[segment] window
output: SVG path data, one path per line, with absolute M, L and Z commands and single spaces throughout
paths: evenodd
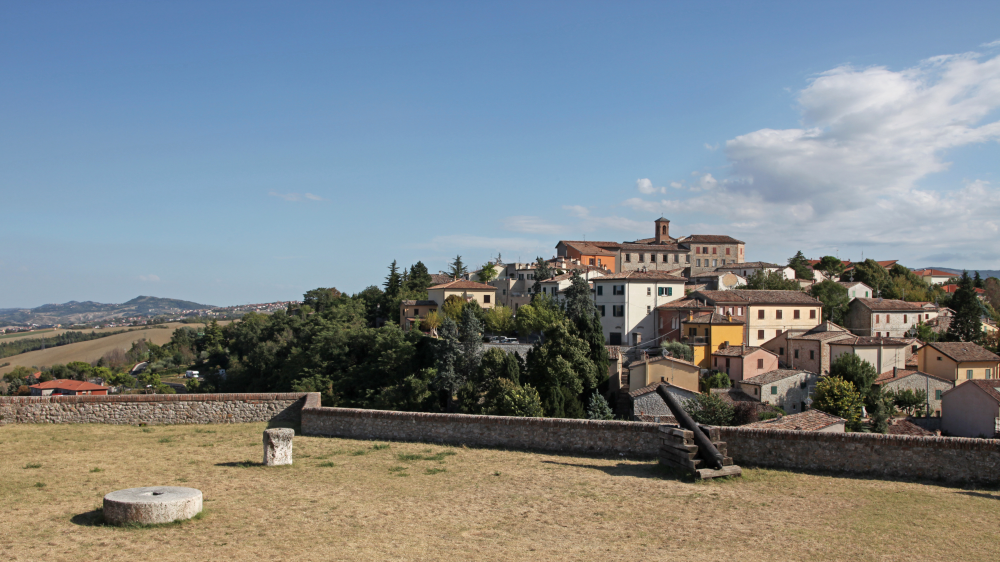
M 415 316 L 419 316 L 420 313 L 418 308 L 416 309 L 414 309 L 413 312 Z
M 685 254 L 685 263 L 690 263 L 690 254 Z
M 758 359 L 757 362 L 757 368 L 759 369 L 763 369 L 764 367 L 764 360 L 762 359 Z
M 728 255 L 731 255 L 731 249 L 727 247 L 725 252 L 727 256 Z
M 507 292 L 506 294 L 506 289 L 502 289 L 502 295 L 506 296 Z
M 812 310 L 810 310 L 810 319 L 816 319 L 817 315 L 817 311 L 814 309 Z
M 484 303 L 486 303 L 487 304 L 491 302 L 491 298 L 490 295 L 484 295 Z
M 765 339 L 764 330 L 758 330 L 758 339 Z
M 731 359 L 727 357 L 725 361 L 725 367 L 727 374 L 730 369 L 730 365 Z
M 776 395 L 777 393 L 777 386 L 775 385 L 773 386 L 771 386 L 771 395 Z
M 666 225 L 661 225 L 661 233 L 664 235 L 668 234 L 667 233 L 667 229 Z
M 640 262 L 640 263 L 644 262 L 644 258 L 645 254 L 640 253 L 639 255 L 638 253 L 638 262 Z
M 595 261 L 594 258 L 589 258 L 589 260 L 588 264 L 592 266 L 595 265 Z
M 800 319 L 800 311 L 797 309 L 793 311 L 793 319 Z
M 887 314 L 885 319 L 885 323 L 887 323 L 887 324 L 891 323 L 890 316 L 891 315 Z
M 713 255 L 717 254 L 717 248 L 715 247 L 712 248 L 712 253 Z
M 674 263 L 679 263 L 679 254 L 674 254 Z
M 726 262 L 726 260 L 724 259 L 721 260 L 721 265 L 725 266 Z
M 942 398 L 942 390 L 938 389 L 935 392 L 935 399 L 937 400 L 941 400 Z
M 625 291 L 624 290 L 625 285 L 614 285 L 612 286 L 613 290 L 613 295 L 624 295 Z
M 701 265 L 701 261 L 700 259 L 696 259 L 696 266 L 700 267 Z
M 605 305 L 599 305 L 597 307 L 600 312 L 601 317 L 605 317 L 606 315 L 606 310 Z
M 968 381 L 973 379 L 973 371 L 972 369 L 968 369 L 966 373 Z
M 647 305 L 647 313 L 648 315 L 651 311 L 651 306 Z
M 879 315 L 875 315 L 875 324 L 878 324 L 880 320 L 880 316 Z
M 704 254 L 708 254 L 708 247 L 703 247 L 702 249 L 702 253 Z
M 779 347 L 779 355 L 785 355 L 785 351 L 783 347 Z
M 904 313 L 904 318 L 903 322 L 904 324 L 907 323 L 908 319 L 908 315 L 905 315 Z
M 523 280 L 525 279 L 524 274 L 518 274 L 518 280 Z
M 603 285 L 597 285 L 597 294 L 598 296 L 602 296 L 603 294 Z
M 781 319 L 783 318 L 783 311 L 779 309 L 780 310 L 776 310 L 775 314 L 775 318 L 780 320 Z
M 712 261 L 712 265 L 715 267 L 717 267 L 718 263 L 717 265 L 718 260 L 717 259 L 713 259 Z
M 701 253 L 700 251 L 700 247 L 696 247 L 696 254 L 700 254 Z
M 986 368 L 985 371 L 985 378 L 989 379 L 992 378 L 992 371 L 990 368 Z
M 602 264 L 601 260 L 599 257 L 597 260 L 597 265 L 599 268 Z
M 705 333 L 705 336 L 708 337 L 710 336 L 710 328 L 706 328 L 704 329 Z
M 672 287 L 667 287 L 666 290 L 666 296 L 672 296 Z
M 616 317 L 623 317 L 624 315 L 624 305 L 613 305 L 613 316 Z
M 765 312 L 762 308 L 761 310 L 758 310 L 758 319 L 764 319 L 765 317 Z
M 810 350 L 809 354 L 810 356 L 810 360 L 814 360 L 815 358 L 815 354 L 814 350 Z
M 647 285 L 647 296 L 651 296 L 651 287 L 648 287 Z
M 742 307 L 737 307 L 737 314 L 738 316 L 742 316 L 743 314 Z
M 780 336 L 782 334 L 782 330 L 781 329 L 777 329 L 779 330 L 776 330 L 776 336 Z
M 625 254 L 624 256 L 625 260 L 623 261 L 627 262 L 630 262 L 631 260 L 631 254 Z
M 929 314 L 925 314 L 925 319 L 929 319 Z
M 759 389 L 755 388 L 754 390 L 754 394 L 757 395 L 758 395 L 759 391 Z
M 689 336 L 692 337 L 696 337 L 697 335 L 697 328 L 692 327 L 690 328 L 689 329 Z
M 942 357 L 941 356 L 937 356 L 937 361 L 942 361 Z
M 799 357 L 799 349 L 798 351 L 797 349 L 793 351 L 793 354 L 794 358 L 798 359 Z

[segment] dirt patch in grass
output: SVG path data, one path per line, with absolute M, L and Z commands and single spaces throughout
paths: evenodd
M 994 520 L 1000 494 L 995 490 L 750 469 L 743 478 L 703 483 L 687 482 L 654 462 L 619 458 L 595 458 L 407 443 L 384 443 L 295 436 L 295 465 L 269 468 L 260 464 L 260 436 L 267 424 L 215 425 L 211 434 L 196 426 L 161 426 L 149 434 L 136 427 L 91 425 L 15 425 L 0 427 L 6 453 L 0 460 L 0 559 L 37 560 L 150 560 L 153 543 L 157 560 L 223 559 L 454 560 L 785 560 L 998 560 L 1000 551 Z M 210 516 L 178 526 L 123 529 L 92 524 L 103 495 L 116 489 L 177 483 L 202 490 Z M 168 446 L 159 442 L 166 436 L 174 437 Z M 25 471 L 28 463 L 43 466 Z

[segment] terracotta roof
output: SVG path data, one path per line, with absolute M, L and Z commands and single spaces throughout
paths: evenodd
M 673 242 L 663 242 L 657 243 L 653 238 L 648 242 L 637 241 L 635 242 L 621 244 L 621 249 L 626 250 L 653 251 L 682 251 L 687 252 L 687 249 Z
M 566 243 L 565 245 L 576 250 L 584 255 L 595 255 L 614 256 L 615 254 L 592 243 L 582 242 L 574 242 L 570 243 Z
M 907 420 L 897 420 L 887 427 L 887 434 L 892 435 L 932 436 L 936 433 L 927 430 Z
M 950 284 L 946 285 L 943 285 L 942 288 L 946 293 L 953 293 L 957 291 L 960 285 L 957 284 Z M 985 289 L 975 288 L 975 292 L 978 294 L 985 294 Z
M 447 283 L 453 281 L 453 278 L 449 275 L 440 273 L 438 274 L 430 274 L 432 286 Z
M 945 382 L 952 383 L 955 381 L 936 375 L 922 372 L 915 369 L 901 369 L 893 370 L 891 369 L 878 375 L 878 376 L 873 383 L 879 385 L 908 377 L 913 375 L 917 375 L 936 379 Z
M 854 336 L 850 339 L 846 339 L 836 342 L 836 344 L 858 346 L 904 346 L 909 345 L 914 341 L 911 339 L 886 337 L 880 336 Z
M 697 366 L 692 362 L 671 356 L 667 355 L 655 355 L 647 358 L 634 361 L 629 364 L 630 368 L 632 366 L 662 361 L 669 361 L 690 366 Z
M 920 305 L 900 300 L 875 298 L 858 298 L 854 299 L 874 312 L 887 311 L 907 311 L 922 310 Z
M 948 394 L 968 385 L 973 385 L 979 388 L 997 402 L 1000 403 L 1000 380 L 996 379 L 977 379 L 973 380 L 968 380 L 943 393 Z
M 667 271 L 642 271 L 635 270 L 616 273 L 611 273 L 600 278 L 602 280 L 635 280 L 639 281 L 646 280 L 653 280 L 676 281 L 682 282 L 687 281 L 685 278 L 676 276 Z
M 668 388 L 674 388 L 685 394 L 695 395 L 700 393 L 678 387 L 665 382 L 654 382 L 646 386 L 629 392 L 629 397 L 636 398 L 647 394 L 656 392 L 657 388 L 661 385 L 667 386 Z
M 679 243 L 711 243 L 734 244 L 743 244 L 744 242 L 726 235 L 705 235 L 693 234 L 679 239 Z
M 868 286 L 863 283 L 859 281 L 847 281 L 849 282 L 838 281 L 837 283 L 847 288 L 850 288 L 859 285 L 861 285 Z
M 725 402 L 732 404 L 740 402 L 760 403 L 760 401 L 753 398 L 738 388 L 727 388 L 725 389 L 711 389 L 711 394 L 718 396 Z
M 709 314 L 699 315 L 687 320 L 681 320 L 682 323 L 689 324 L 729 325 L 742 325 L 746 323 L 738 318 L 724 316 L 715 312 Z
M 459 280 L 457 281 L 452 281 L 438 285 L 431 286 L 428 290 L 435 289 L 455 289 L 484 290 L 497 291 L 496 287 L 489 285 L 472 281 L 464 280 Z
M 675 308 L 680 309 L 685 309 L 692 308 L 714 310 L 715 307 L 694 299 L 681 299 L 679 300 L 664 304 L 657 307 L 659 309 Z
M 773 355 L 773 352 L 760 347 L 754 346 L 731 345 L 731 346 L 716 351 L 711 355 L 726 357 L 745 357 L 757 351 L 764 351 Z
M 621 346 L 605 346 L 609 354 L 609 358 L 614 359 L 618 359 L 621 355 Z
M 847 421 L 842 418 L 828 414 L 819 410 L 813 409 L 802 413 L 787 415 L 774 419 L 757 422 L 742 426 L 743 428 L 762 429 L 794 430 L 801 431 L 818 431 L 840 423 L 844 423 Z
M 745 262 L 728 264 L 723 266 L 720 266 L 716 269 L 739 269 L 744 268 L 748 269 L 767 268 L 772 268 L 783 269 L 789 266 L 786 266 L 765 262 L 758 261 L 756 262 Z
M 773 304 L 806 305 L 822 306 L 822 302 L 801 291 L 789 290 L 758 290 L 732 289 L 727 291 L 698 291 L 697 295 L 701 295 L 709 300 L 719 303 Z
M 45 389 L 56 389 L 77 391 L 100 390 L 109 390 L 109 388 L 84 381 L 80 381 L 68 379 L 56 379 L 51 381 L 39 383 L 30 387 L 42 390 Z
M 432 300 L 403 300 L 401 304 L 408 306 L 436 306 L 438 303 Z
M 603 249 L 614 248 L 618 248 L 622 245 L 616 242 L 604 241 L 584 241 L 564 240 L 560 240 L 557 244 L 569 245 L 582 244 L 595 246 Z
M 741 381 L 743 383 L 759 386 L 768 384 L 794 376 L 802 374 L 814 374 L 809 371 L 798 369 L 778 369 L 761 374 Z
M 736 275 L 730 271 L 710 271 L 696 274 L 693 274 L 689 277 L 692 279 L 709 278 L 721 277 L 727 275 Z
M 912 270 L 912 274 L 913 273 L 919 276 L 934 276 L 943 277 L 941 276 L 950 277 L 957 277 L 961 275 L 954 273 L 940 270 L 930 269 L 919 269 L 917 270 Z
M 959 362 L 972 361 L 1000 361 L 1000 357 L 976 344 L 968 342 L 933 342 L 925 345 L 933 348 L 952 359 Z

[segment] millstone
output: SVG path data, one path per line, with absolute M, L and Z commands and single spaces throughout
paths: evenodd
M 293 452 L 292 448 L 293 444 L 294 430 L 287 428 L 276 428 L 263 431 L 263 442 L 264 454 L 263 465 L 270 466 L 289 465 L 293 463 Z
M 202 491 L 192 488 L 163 486 L 164 487 L 145 487 L 120 490 L 107 494 L 103 501 L 103 514 L 106 522 L 117 525 L 124 525 L 132 523 L 145 524 L 158 524 L 189 519 L 201 512 L 203 507 Z

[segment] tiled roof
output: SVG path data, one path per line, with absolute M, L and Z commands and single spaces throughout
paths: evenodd
M 727 388 L 725 389 L 711 389 L 711 394 L 718 396 L 725 402 L 732 404 L 740 402 L 760 403 L 760 401 L 753 398 L 738 388 Z
M 668 271 L 642 271 L 635 270 L 616 273 L 611 273 L 600 278 L 602 280 L 632 280 L 641 281 L 650 280 L 677 281 L 681 282 L 688 281 L 684 278 L 673 275 Z
M 847 288 L 850 288 L 858 285 L 862 285 L 866 286 L 865 284 L 859 281 L 850 281 L 846 282 L 842 281 L 837 282 L 837 283 Z
M 932 378 L 946 382 L 955 382 L 940 376 L 922 372 L 915 369 L 901 369 L 893 370 L 891 369 L 878 375 L 873 384 L 882 384 L 902 379 L 914 375 L 922 376 Z
M 967 342 L 934 342 L 926 344 L 952 359 L 959 362 L 972 361 L 1000 361 L 1000 357 L 976 344 Z
M 770 268 L 783 269 L 788 266 L 781 265 L 765 262 L 758 261 L 756 262 L 745 262 L 728 264 L 723 266 L 720 266 L 716 269 L 753 269 Z
M 595 255 L 614 256 L 615 254 L 592 243 L 582 242 L 574 242 L 570 243 L 566 243 L 566 246 L 574 249 L 584 255 Z
M 895 338 L 879 336 L 853 336 L 852 338 L 839 341 L 835 343 L 842 345 L 863 346 L 903 346 L 910 345 L 914 340 L 902 338 Z
M 758 290 L 732 289 L 727 291 L 698 291 L 697 295 L 703 296 L 709 300 L 718 303 L 774 304 L 807 305 L 822 306 L 822 302 L 801 291 L 789 290 Z
M 712 355 L 724 357 L 745 357 L 757 351 L 762 350 L 773 355 L 773 352 L 756 346 L 749 346 L 735 345 L 715 351 Z
M 921 306 L 905 301 L 892 299 L 872 298 L 856 298 L 855 300 L 862 304 L 874 312 L 887 311 L 907 311 L 922 310 Z
M 682 323 L 689 324 L 727 325 L 742 325 L 746 323 L 738 318 L 729 317 L 713 312 L 710 314 L 699 315 L 687 320 L 682 320 Z
M 625 243 L 621 244 L 621 249 L 626 250 L 651 251 L 687 251 L 686 249 L 673 242 L 662 242 L 658 243 L 653 239 L 649 239 L 652 241 L 644 242 L 639 241 L 630 243 Z
M 887 427 L 887 434 L 892 435 L 930 436 L 934 436 L 936 434 L 906 420 L 897 420 Z
M 607 241 L 582 241 L 564 240 L 560 240 L 558 244 L 568 245 L 583 244 L 595 246 L 604 249 L 614 248 L 618 248 L 622 245 L 620 243 Z
M 926 276 L 951 277 L 958 277 L 960 274 L 939 270 L 931 269 L 920 269 L 918 270 L 912 270 L 912 274 L 913 273 L 919 276 Z
M 794 430 L 803 431 L 819 431 L 839 423 L 844 423 L 847 421 L 842 418 L 828 414 L 819 410 L 812 409 L 802 413 L 787 415 L 774 419 L 757 422 L 742 426 L 743 428 L 762 429 Z
M 108 390 L 109 388 L 84 381 L 80 381 L 68 379 L 57 379 L 50 381 L 40 383 L 29 387 L 42 390 L 47 389 L 56 389 L 76 391 Z
M 432 300 L 403 300 L 401 304 L 408 306 L 436 306 L 438 303 Z
M 947 394 L 955 391 L 967 385 L 973 385 L 979 388 L 997 402 L 1000 403 L 1000 380 L 996 379 L 977 379 L 973 380 L 968 380 L 945 392 Z
M 705 235 L 693 234 L 679 239 L 679 243 L 710 243 L 733 244 L 743 244 L 744 242 L 726 235 Z
M 793 330 L 789 330 L 786 339 L 816 340 L 821 341 L 838 338 L 857 337 L 844 328 L 832 322 L 827 321 L 806 331 Z
M 447 283 L 453 281 L 453 279 L 450 275 L 444 274 L 438 273 L 440 274 L 430 274 L 432 286 Z
M 664 361 L 669 361 L 689 366 L 696 366 L 695 364 L 689 361 L 667 355 L 655 355 L 647 358 L 634 361 L 629 364 L 629 367 L 643 364 Z
M 809 371 L 798 369 L 780 369 L 771 371 L 743 380 L 742 383 L 760 386 L 768 384 L 794 376 L 802 374 L 813 374 Z
M 489 285 L 472 281 L 464 280 L 459 280 L 457 281 L 451 281 L 443 284 L 431 286 L 428 290 L 435 289 L 451 289 L 484 290 L 497 291 L 496 287 Z
M 714 310 L 715 306 L 708 305 L 701 301 L 693 299 L 681 299 L 679 300 L 664 304 L 657 307 L 659 309 L 670 309 L 675 308 L 679 309 L 698 308 Z
M 605 346 L 609 354 L 609 359 L 618 359 L 621 355 L 621 346 Z
M 668 387 L 667 390 L 674 389 L 679 392 L 676 394 L 689 395 L 696 395 L 700 393 L 681 388 L 666 382 L 653 382 L 646 386 L 629 392 L 629 396 L 634 399 L 647 394 L 656 392 L 657 388 L 661 385 Z

